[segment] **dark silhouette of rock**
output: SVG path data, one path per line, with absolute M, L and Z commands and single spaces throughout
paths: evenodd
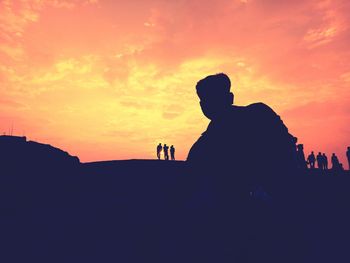
M 303 217 L 302 229 L 310 245 L 308 262 L 349 262 L 348 248 L 350 216 L 348 210 L 350 175 L 348 171 L 344 172 L 329 170 L 329 176 L 324 176 L 317 170 L 306 171 L 300 180 L 291 185 L 295 209 L 282 202 L 276 206 L 274 198 L 266 193 L 264 188 L 257 186 L 253 194 L 255 201 L 251 203 L 249 216 L 245 222 L 234 204 L 225 203 L 225 210 L 213 209 L 199 209 L 197 200 L 207 200 L 209 195 L 213 196 L 214 192 L 198 191 L 198 178 L 189 173 L 188 163 L 183 161 L 161 162 L 157 160 L 135 160 L 98 162 L 77 164 L 75 158 L 56 148 L 47 145 L 35 143 L 31 144 L 30 159 L 39 161 L 29 169 L 17 156 L 9 172 L 4 170 L 4 160 L 0 166 L 0 200 L 1 258 L 5 262 L 78 262 L 189 262 L 225 262 L 237 247 L 245 248 L 242 262 L 265 262 L 262 260 L 271 257 L 268 252 L 272 250 L 281 255 L 289 243 L 284 241 L 293 237 L 290 232 L 299 232 L 294 223 L 295 216 L 289 221 L 280 212 L 279 206 L 283 204 Z M 43 150 L 49 159 L 59 155 L 60 161 L 51 160 L 51 166 L 44 165 L 36 155 Z M 7 142 L 7 147 L 22 149 L 26 144 L 25 140 L 11 138 L 12 143 Z M 286 254 L 287 259 L 279 262 L 288 262 L 288 258 L 292 258 L 297 248 L 293 246 L 293 253 Z M 239 227 L 238 231 L 232 232 L 236 227 L 226 229 L 227 223 Z M 247 236 L 237 244 L 236 235 Z M 1 142 L 0 153 L 7 152 Z M 222 231 L 229 231 L 229 235 L 221 235 Z M 278 243 L 272 241 L 279 236 Z M 232 220 L 232 213 L 238 219 Z M 74 166 L 65 165 L 66 161 Z M 247 227 L 252 229 L 245 233 Z M 64 170 L 58 167 L 63 164 Z M 17 143 L 22 146 L 12 146 Z M 46 169 L 41 169 L 40 163 Z M 302 202 L 296 202 L 300 198 Z
M 52 255 L 57 253 L 57 249 L 68 233 L 62 226 L 66 227 L 71 218 L 71 212 L 77 204 L 77 197 L 80 186 L 78 182 L 81 164 L 78 158 L 71 156 L 66 152 L 52 146 L 31 141 L 27 141 L 26 137 L 8 136 L 0 136 L 0 210 L 1 240 L 3 240 L 1 258 L 8 262 L 37 261 L 35 262 L 51 261 Z M 46 260 L 39 260 L 43 255 L 47 256 Z M 37 247 L 41 247 L 41 253 L 37 253 Z M 7 260 L 5 255 L 10 255 Z M 18 253 L 15 251 L 23 251 Z
M 8 136 L 5 135 L 0 137 L 0 157 L 2 169 L 8 173 L 17 173 L 22 171 L 27 172 L 32 170 L 41 171 L 45 171 L 58 172 L 65 169 L 71 169 L 81 164 L 78 157 L 71 156 L 66 152 L 47 144 L 44 144 L 32 141 L 27 141 L 26 137 Z
M 348 167 L 350 171 L 350 147 L 348 147 L 347 150 L 346 154 L 348 162 Z
M 326 262 L 349 262 L 348 244 L 350 244 L 350 213 L 348 212 L 350 173 L 339 168 L 323 171 L 316 169 L 300 170 L 288 180 L 283 170 L 280 177 L 288 183 L 282 184 L 278 179 L 270 193 L 263 180 L 252 181 L 255 177 L 247 181 L 235 177 L 238 171 L 227 165 L 228 170 L 212 167 L 208 170 L 196 169 L 191 162 L 176 161 L 162 162 L 155 160 L 135 160 L 80 163 L 78 158 L 50 145 L 27 141 L 25 137 L 0 136 L 0 222 L 1 258 L 3 262 L 183 262 Z M 256 165 L 257 151 L 251 151 L 246 165 Z M 230 158 L 225 148 L 215 164 Z M 264 178 L 264 166 L 260 166 L 257 175 Z M 229 177 L 220 178 L 219 170 Z M 248 168 L 244 175 L 248 175 L 253 170 Z

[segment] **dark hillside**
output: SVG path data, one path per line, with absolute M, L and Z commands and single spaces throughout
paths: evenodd
M 215 253 L 218 244 L 230 247 L 225 239 L 221 240 L 211 238 L 215 229 L 225 229 L 225 224 L 233 225 L 238 222 L 226 222 L 222 214 L 206 203 L 215 194 L 200 187 L 202 178 L 189 173 L 186 162 L 176 161 L 141 160 L 110 161 L 81 164 L 76 157 L 51 146 L 30 142 L 20 138 L 10 142 L 0 137 L 1 166 L 0 181 L 0 215 L 3 255 L 10 258 L 4 262 L 196 262 L 214 262 L 210 257 L 220 260 L 222 256 Z M 297 175 L 290 185 L 281 189 L 282 196 L 266 196 L 260 191 L 252 193 L 253 214 L 239 228 L 255 227 L 260 240 L 247 246 L 248 251 L 261 251 L 247 254 L 246 262 L 256 262 L 256 258 L 263 260 L 269 258 L 264 249 L 271 249 L 269 253 L 277 254 L 291 244 L 295 244 L 293 239 L 298 238 L 298 243 L 303 244 L 303 259 L 297 262 L 349 262 L 350 229 L 349 225 L 350 177 L 349 172 L 333 173 L 332 171 L 322 172 L 316 170 Z M 214 220 L 211 228 L 200 226 L 209 218 Z M 233 210 L 228 201 L 227 210 Z

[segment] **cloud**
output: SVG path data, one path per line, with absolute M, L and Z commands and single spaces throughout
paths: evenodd
M 349 6 L 344 5 L 343 1 L 336 1 L 332 2 L 328 1 L 321 1 L 315 4 L 314 8 L 315 12 L 319 12 L 319 23 L 308 29 L 303 39 L 309 44 L 309 48 L 315 48 L 321 45 L 324 45 L 333 41 L 335 38 L 348 29 L 348 25 L 349 19 L 342 9 L 349 9 Z
M 59 8 L 69 9 L 86 4 L 94 4 L 98 1 L 75 1 L 45 0 L 38 1 L 36 0 L 16 0 L 12 1 L 8 0 L 0 1 L 0 58 L 4 57 L 3 63 L 11 64 L 14 61 L 23 62 L 27 59 L 26 54 L 26 44 L 24 36 L 27 29 L 30 25 L 39 21 L 41 14 L 45 9 L 52 8 L 61 9 Z
M 151 109 L 153 107 L 152 103 L 149 102 L 144 100 L 143 101 L 138 99 L 137 100 L 134 98 L 131 98 L 127 99 L 121 99 L 119 103 L 122 105 L 122 106 L 135 108 L 141 110 Z
M 13 100 L 5 99 L 1 98 L 0 101 L 0 105 L 2 106 L 11 107 L 15 108 L 24 107 L 24 105 Z
M 324 1 L 309 0 L 283 1 L 272 0 L 256 1 L 225 0 L 211 1 L 139 1 L 136 6 L 133 1 L 48 1 L 26 0 L 8 1 L 0 1 L 0 95 L 4 117 L 22 119 L 26 129 L 43 138 L 60 138 L 58 142 L 81 155 L 83 160 L 97 158 L 89 148 L 93 145 L 106 156 L 111 157 L 115 148 L 121 149 L 115 156 L 135 156 L 141 144 L 146 150 L 141 152 L 147 156 L 154 156 L 153 142 L 171 140 L 177 142 L 180 156 L 184 157 L 192 143 L 209 122 L 202 116 L 194 88 L 197 81 L 210 73 L 225 72 L 230 76 L 236 104 L 244 105 L 260 100 L 271 105 L 306 144 L 315 142 L 318 138 L 314 134 L 321 126 L 322 120 L 329 120 L 341 139 L 345 136 L 345 127 L 342 123 L 348 120 L 350 56 L 348 51 L 350 2 L 344 0 Z M 322 145 L 341 144 L 346 140 L 328 139 L 322 135 Z M 34 124 L 47 120 L 48 125 Z M 131 132 L 136 130 L 140 131 L 138 136 Z M 310 117 L 303 122 L 304 115 Z M 116 136 L 105 136 L 110 132 Z
M 181 105 L 177 104 L 170 104 L 165 106 L 162 114 L 163 118 L 168 119 L 170 120 L 175 118 L 179 116 L 184 112 L 184 108 Z
M 304 117 L 309 120 L 325 120 L 329 118 L 336 118 L 340 116 L 345 116 L 349 113 L 350 107 L 345 104 L 346 100 L 344 97 L 342 100 L 336 99 L 338 100 L 315 101 L 311 101 L 296 107 L 289 109 L 284 112 L 284 115 L 288 116 L 292 116 L 297 119 L 301 119 Z

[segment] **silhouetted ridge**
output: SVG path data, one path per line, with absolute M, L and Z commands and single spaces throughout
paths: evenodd
M 80 164 L 79 158 L 71 155 L 65 151 L 47 144 L 31 141 L 27 141 L 27 137 L 11 136 L 2 135 L 4 136 L 0 136 L 0 157 L 2 169 L 4 171 L 12 173 L 22 171 L 27 173 L 34 169 L 37 171 L 46 170 L 56 171 L 69 169 Z

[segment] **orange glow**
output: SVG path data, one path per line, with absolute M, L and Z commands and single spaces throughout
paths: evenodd
M 144 1 L 64 0 L 5 0 L 0 2 L 0 131 L 7 133 L 13 124 L 15 136 L 25 134 L 29 139 L 51 144 L 79 156 L 82 161 L 139 158 L 156 158 L 156 145 L 160 142 L 176 146 L 176 159 L 185 159 L 189 148 L 209 123 L 201 113 L 194 88 L 197 81 L 206 75 L 221 72 L 227 73 L 231 78 L 236 103 L 241 105 L 262 101 L 270 105 L 280 115 L 291 131 L 305 145 L 306 155 L 311 150 L 337 154 L 344 163 L 346 146 L 350 145 L 350 55 L 349 51 L 350 31 L 350 2 L 345 0 L 272 1 L 242 0 L 198 1 L 170 1 L 148 0 Z

